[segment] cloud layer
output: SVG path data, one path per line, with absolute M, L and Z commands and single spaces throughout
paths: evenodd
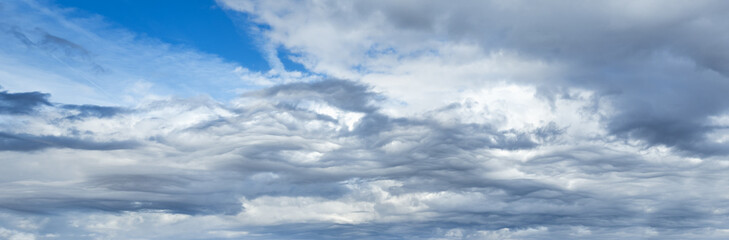
M 96 108 L 54 104 L 41 106 L 21 114 L 5 113 L 3 144 L 3 221 L 7 234 L 34 234 L 38 239 L 45 235 L 81 238 L 153 238 L 157 239 L 226 237 L 259 239 L 336 238 L 480 239 L 564 237 L 569 238 L 633 237 L 682 238 L 695 234 L 708 238 L 722 238 L 726 206 L 722 174 L 726 166 L 720 159 L 696 159 L 677 156 L 667 148 L 646 148 L 606 137 L 576 141 L 553 122 L 531 130 L 500 130 L 487 123 L 475 123 L 452 117 L 469 106 L 456 104 L 417 116 L 393 118 L 381 113 L 377 104 L 383 97 L 366 86 L 349 81 L 329 80 L 311 83 L 293 83 L 252 92 L 225 106 L 209 98 L 163 100 L 102 116 Z M 39 93 L 5 93 L 25 96 Z
M 727 128 L 729 124 L 725 49 L 727 5 L 723 2 L 634 1 L 599 3 L 573 2 L 538 4 L 515 1 L 414 2 L 366 1 L 220 1 L 219 5 L 248 14 L 272 63 L 284 51 L 311 72 L 301 73 L 274 66 L 269 73 L 256 73 L 212 56 L 133 38 L 127 32 L 96 26 L 104 21 L 71 19 L 59 9 L 30 1 L 0 4 L 0 10 L 10 16 L 0 21 L 0 38 L 10 43 L 0 48 L 0 61 L 14 64 L 0 68 L 3 88 L 0 98 L 0 239 L 634 239 L 727 239 L 728 235 Z M 171 94 L 132 80 L 136 76 L 146 77 L 150 84 L 168 86 Z M 219 94 L 237 87 L 240 94 L 228 98 Z M 128 94 L 130 102 L 103 104 Z M 99 36 L 116 31 L 121 40 Z M 78 80 L 78 76 L 93 76 L 91 83 Z M 75 91 L 87 92 L 78 98 L 67 93 Z M 140 59 L 160 59 L 146 65 Z M 137 57 L 138 52 L 154 56 Z

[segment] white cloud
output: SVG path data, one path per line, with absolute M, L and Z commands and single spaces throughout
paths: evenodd
M 430 109 L 459 99 L 461 90 L 480 89 L 506 82 L 521 82 L 545 80 L 559 76 L 561 65 L 522 57 L 509 51 L 483 49 L 477 42 L 449 39 L 444 29 L 438 29 L 438 23 L 433 23 L 435 29 L 410 29 L 392 24 L 389 14 L 377 8 L 389 5 L 403 5 L 398 7 L 412 7 L 410 3 L 397 4 L 381 2 L 312 2 L 306 1 L 279 3 L 272 3 L 264 1 L 222 1 L 227 7 L 249 13 L 255 21 L 270 26 L 271 30 L 261 31 L 271 43 L 283 46 L 294 54 L 291 59 L 303 64 L 311 71 L 338 78 L 361 80 L 373 85 L 380 91 L 397 100 L 406 102 L 406 107 L 396 107 L 393 112 L 409 111 L 414 112 Z M 427 11 L 439 4 L 425 3 L 417 9 Z M 293 11 L 293 9 L 310 9 L 307 11 Z M 440 20 L 441 16 L 432 16 Z M 410 14 L 407 9 L 403 14 Z
M 542 100 L 554 101 L 569 95 L 571 91 L 588 91 L 595 103 L 593 111 L 613 110 L 610 115 L 597 119 L 607 124 L 607 131 L 618 136 L 642 141 L 645 145 L 663 145 L 698 154 L 723 153 L 724 144 L 714 126 L 707 125 L 708 117 L 723 114 L 729 109 L 729 101 L 720 100 L 729 87 L 725 82 L 727 56 L 726 47 L 715 40 L 726 38 L 726 13 L 729 5 L 720 1 L 668 2 L 642 1 L 599 3 L 568 2 L 535 4 L 521 1 L 464 1 L 457 4 L 433 1 L 410 2 L 370 1 L 289 1 L 272 3 L 267 1 L 221 1 L 221 5 L 248 14 L 251 20 L 262 26 L 260 30 L 268 42 L 291 52 L 290 58 L 301 63 L 312 72 L 369 83 L 390 98 L 385 110 L 390 114 L 405 116 L 465 100 L 468 93 L 488 92 L 503 85 L 517 85 L 535 89 Z M 510 111 L 524 107 L 510 97 L 501 99 Z
M 9 240 L 35 240 L 36 238 L 33 234 L 11 230 L 4 228 L 0 228 L 0 237 L 2 237 Z

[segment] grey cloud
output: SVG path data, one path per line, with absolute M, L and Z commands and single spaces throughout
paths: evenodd
M 56 233 L 55 238 L 88 239 L 216 239 L 221 238 L 274 239 L 725 239 L 728 211 L 725 145 L 709 142 L 707 135 L 724 127 L 712 125 L 708 117 L 726 112 L 729 102 L 723 96 L 727 88 L 722 52 L 714 53 L 701 48 L 702 42 L 684 33 L 707 33 L 691 24 L 712 28 L 723 26 L 723 3 L 677 11 L 668 11 L 684 2 L 668 2 L 657 16 L 640 14 L 647 21 L 623 20 L 618 10 L 565 2 L 552 4 L 515 2 L 418 3 L 375 1 L 357 3 L 357 14 L 382 14 L 401 32 L 436 32 L 457 41 L 476 40 L 489 51 L 503 49 L 544 61 L 567 64 L 565 78 L 535 83 L 544 97 L 553 101 L 571 98 L 564 89 L 574 87 L 596 91 L 594 109 L 585 110 L 595 119 L 601 118 L 607 133 L 582 138 L 569 135 L 570 128 L 553 121 L 522 129 L 499 129 L 487 121 L 473 122 L 460 118 L 459 111 L 469 107 L 460 103 L 405 117 L 391 117 L 381 110 L 385 97 L 366 84 L 343 80 L 285 84 L 244 94 L 229 105 L 206 98 L 161 100 L 132 107 L 50 104 L 47 95 L 35 92 L 0 95 L 8 123 L 0 124 L 0 234 L 28 232 L 38 235 Z M 72 55 L 84 53 L 70 41 L 47 37 L 48 51 Z M 338 116 L 318 112 L 310 103 L 362 117 L 349 126 Z M 606 115 L 599 113 L 606 98 L 617 111 Z M 710 19 L 702 24 L 701 14 Z
M 502 8 L 492 3 L 477 8 L 452 10 L 468 14 L 454 14 L 448 21 L 449 31 L 469 33 L 480 32 L 488 35 L 462 37 L 480 39 L 487 49 L 505 48 L 540 59 L 570 63 L 572 74 L 563 80 L 557 80 L 557 86 L 571 86 L 586 87 L 608 96 L 617 106 L 618 114 L 613 118 L 605 119 L 615 135 L 645 140 L 649 145 L 660 144 L 703 155 L 726 154 L 718 149 L 726 146 L 709 147 L 705 149 L 697 146 L 713 145 L 702 138 L 710 129 L 706 122 L 706 117 L 725 113 L 729 107 L 729 102 L 722 100 L 729 87 L 726 83 L 726 71 L 719 62 L 725 61 L 728 56 L 724 48 L 713 43 L 717 38 L 699 36 L 709 34 L 727 35 L 720 30 L 726 21 L 719 13 L 729 11 L 729 6 L 722 2 L 666 2 L 669 11 L 660 13 L 661 17 L 621 27 L 624 12 L 608 7 L 601 10 L 599 4 L 563 3 L 582 7 L 569 7 L 553 4 L 538 6 L 528 6 L 517 3 L 513 6 Z M 464 18 L 476 9 L 489 9 L 490 14 L 478 14 L 487 18 L 480 21 Z M 640 9 L 648 16 L 659 9 Z M 710 53 L 704 50 L 708 45 L 719 48 Z M 701 25 L 702 19 L 713 19 L 711 24 Z M 510 16 L 522 16 L 519 21 L 509 21 Z M 688 11 L 676 11 L 683 8 Z
M 511 150 L 532 148 L 545 139 L 553 139 L 562 133 L 551 124 L 534 132 L 498 131 L 487 125 L 471 124 L 461 124 L 446 126 L 433 119 L 421 119 L 391 118 L 377 112 L 370 112 L 360 119 L 353 131 L 335 131 L 331 137 L 346 137 L 358 139 L 357 144 L 324 155 L 320 161 L 324 167 L 336 167 L 346 163 L 357 165 L 371 162 L 382 168 L 398 169 L 387 174 L 394 176 L 406 177 L 416 174 L 422 174 L 432 171 L 463 171 L 469 168 L 469 159 L 463 159 L 462 154 L 483 149 L 502 149 Z M 355 177 L 367 178 L 380 176 L 383 172 L 367 170 L 361 171 L 355 167 L 345 172 L 328 173 L 323 171 L 301 172 L 299 168 L 307 166 L 292 163 L 290 157 L 282 152 L 292 150 L 306 150 L 309 142 L 287 143 L 278 141 L 265 144 L 259 144 L 255 146 L 242 146 L 235 151 L 246 158 L 234 164 L 235 168 L 247 171 L 283 171 L 293 175 L 295 181 L 340 181 Z M 276 97 L 289 100 L 301 95 L 308 96 L 298 101 L 315 99 L 319 96 L 325 100 L 331 97 L 331 91 L 319 91 L 319 89 L 334 89 L 351 88 L 358 85 L 345 81 L 323 81 L 312 84 L 315 88 L 298 83 L 274 88 L 274 90 L 296 88 L 296 91 L 286 92 L 278 90 Z M 418 145 L 405 152 L 394 155 L 375 150 L 372 157 L 364 159 L 351 155 L 359 151 L 370 151 L 396 141 L 411 141 L 416 140 Z M 308 115 L 295 113 L 307 110 L 291 108 L 277 104 L 271 111 L 286 111 L 305 120 Z M 390 132 L 395 131 L 406 131 L 410 129 L 419 129 L 413 136 L 400 136 Z M 286 125 L 290 132 L 285 134 L 294 134 L 301 131 L 302 127 Z M 359 104 L 367 104 L 374 100 L 363 97 Z M 354 92 L 349 95 L 377 96 L 370 93 L 364 94 Z M 306 121 L 319 120 L 318 116 L 310 115 Z M 362 108 L 351 108 L 353 112 Z M 271 90 L 264 90 L 265 94 Z M 223 168 L 231 168 L 227 165 Z
M 52 136 L 46 135 L 40 136 L 25 134 L 16 134 L 5 132 L 0 132 L 0 151 L 29 151 L 38 150 L 46 148 L 67 148 L 87 150 L 107 150 L 128 149 L 138 147 L 139 143 L 132 141 L 114 141 L 100 142 L 89 139 L 61 136 Z
M 509 226 L 532 227 L 536 226 L 582 224 L 598 227 L 625 227 L 637 224 L 646 224 L 652 227 L 665 227 L 683 221 L 697 221 L 708 216 L 687 210 L 675 212 L 674 220 L 663 221 L 662 212 L 651 215 L 647 218 L 637 217 L 635 210 L 620 207 L 616 203 L 621 202 L 629 206 L 631 200 L 607 199 L 603 196 L 587 192 L 576 192 L 530 180 L 514 180 L 502 181 L 480 177 L 480 173 L 489 172 L 488 168 L 479 167 L 472 152 L 481 149 L 495 148 L 514 149 L 535 147 L 537 143 L 529 141 L 527 145 L 517 142 L 498 143 L 498 139 L 504 137 L 499 132 L 492 130 L 487 126 L 467 125 L 457 125 L 452 128 L 444 128 L 433 122 L 414 119 L 389 120 L 381 116 L 380 125 L 388 126 L 358 135 L 366 137 L 361 148 L 337 150 L 324 156 L 321 160 L 328 169 L 343 164 L 349 165 L 346 171 L 333 174 L 316 167 L 298 168 L 287 162 L 287 156 L 272 154 L 283 149 L 299 149 L 280 146 L 271 146 L 251 148 L 252 152 L 245 151 L 240 153 L 252 160 L 237 163 L 236 169 L 251 171 L 272 171 L 292 178 L 290 184 L 305 181 L 327 182 L 343 180 L 354 177 L 362 179 L 395 179 L 406 180 L 406 185 L 398 189 L 391 189 L 391 193 L 446 191 L 454 189 L 467 189 L 471 192 L 505 191 L 506 195 L 503 201 L 510 202 L 516 206 L 531 206 L 535 209 L 507 209 L 481 212 L 477 209 L 466 210 L 452 220 L 462 226 L 468 222 L 490 222 L 494 228 Z M 547 171 L 541 163 L 557 166 L 561 163 L 570 163 L 576 165 L 565 167 L 563 171 L 575 170 L 575 166 L 584 166 L 582 173 L 597 176 L 614 172 L 625 173 L 640 170 L 647 172 L 666 173 L 666 169 L 650 166 L 638 156 L 591 157 L 554 155 L 545 157 L 553 160 L 539 163 L 539 159 L 531 160 L 535 168 L 528 171 Z M 420 139 L 417 147 L 401 155 L 378 154 L 365 159 L 355 157 L 348 152 L 357 149 L 369 149 L 397 139 L 397 135 L 389 138 L 383 134 L 398 128 L 409 129 L 424 127 L 428 136 Z M 537 130 L 535 134 L 547 139 L 552 139 L 562 133 L 553 124 Z M 365 169 L 357 170 L 367 162 L 377 162 L 378 170 Z M 605 154 L 603 150 L 593 149 L 595 155 Z M 668 176 L 645 175 L 646 179 Z M 555 209 L 551 210 L 536 210 L 543 207 Z M 370 137 L 379 141 L 366 141 Z M 485 134 L 483 138 L 478 137 L 481 132 Z M 262 161 L 272 161 L 263 165 Z M 445 215 L 452 210 L 444 210 Z M 593 219 L 588 223 L 584 219 Z
M 33 151 L 48 148 L 67 148 L 87 150 L 105 150 L 128 149 L 140 146 L 138 142 L 132 140 L 114 141 L 99 141 L 79 136 L 45 135 L 37 135 L 24 133 L 15 129 L 4 129 L 4 131 L 0 131 L 0 151 Z M 77 111 L 73 114 L 66 117 L 68 119 L 79 119 L 91 117 L 100 118 L 107 118 L 124 111 L 124 109 L 117 107 L 111 107 L 92 105 L 63 105 L 57 106 L 48 101 L 50 94 L 37 92 L 8 93 L 6 90 L 0 93 L 0 114 L 21 115 L 31 115 L 38 114 L 38 107 L 45 106 L 52 110 L 72 110 Z
M 137 211 L 162 209 L 167 210 L 175 210 L 175 212 L 190 213 L 197 213 L 200 206 L 196 206 L 186 202 L 181 202 L 149 201 L 134 199 L 104 198 L 88 198 L 61 196 L 48 196 L 30 197 L 26 196 L 18 199 L 10 198 L 4 199 L 0 204 L 3 209 L 32 214 L 43 214 L 45 215 L 54 214 L 61 211 L 112 211 L 116 212 L 127 211 Z
M 0 94 L 0 114 L 9 114 L 13 115 L 18 114 L 32 114 L 36 112 L 38 107 L 44 106 L 57 107 L 61 109 L 78 111 L 78 113 L 68 118 L 76 118 L 74 119 L 89 117 L 98 117 L 105 118 L 113 116 L 121 112 L 125 111 L 125 109 L 118 107 L 113 107 L 93 105 L 77 105 L 69 104 L 57 106 L 48 101 L 50 94 L 38 92 L 28 92 L 10 93 L 6 91 L 2 91 Z
M 118 217 L 128 213 L 182 214 L 191 218 L 204 217 L 245 218 L 263 204 L 275 204 L 263 215 L 252 215 L 261 218 L 283 213 L 296 217 L 296 212 L 276 212 L 276 207 L 307 206 L 304 198 L 341 203 L 345 205 L 372 204 L 371 214 L 380 218 L 348 224 L 329 222 L 320 219 L 264 224 L 220 226 L 217 230 L 250 232 L 250 239 L 336 239 L 345 236 L 355 239 L 403 239 L 428 239 L 454 229 L 462 229 L 464 239 L 484 238 L 481 234 L 510 234 L 531 229 L 548 229 L 535 232 L 534 240 L 556 235 L 568 239 L 583 239 L 591 236 L 573 236 L 570 227 L 583 227 L 595 232 L 594 238 L 621 236 L 617 232 L 636 227 L 652 229 L 669 237 L 680 235 L 672 231 L 698 232 L 722 226 L 724 215 L 714 211 L 727 206 L 720 197 L 697 198 L 714 190 L 700 187 L 711 181 L 722 186 L 723 169 L 710 161 L 672 166 L 650 160 L 640 154 L 608 147 L 615 143 L 597 140 L 587 143 L 561 143 L 565 130 L 551 123 L 529 130 L 497 130 L 488 124 L 465 123 L 456 118 L 445 121 L 437 117 L 450 114 L 465 106 L 455 104 L 419 116 L 394 118 L 379 112 L 376 103 L 382 98 L 366 86 L 348 81 L 335 80 L 284 85 L 245 95 L 240 101 L 257 103 L 228 106 L 206 99 L 160 101 L 133 109 L 58 104 L 48 110 L 60 111 L 48 124 L 84 124 L 88 121 L 125 121 L 141 119 L 135 126 L 155 126 L 130 142 L 97 142 L 74 136 L 44 136 L 6 132 L 1 135 L 9 157 L 3 158 L 19 175 L 4 175 L 0 206 L 9 215 L 47 216 L 57 229 L 70 228 L 58 216 L 111 214 Z M 58 167 L 57 174 L 73 170 L 84 174 L 59 186 L 22 182 L 35 177 L 26 175 L 35 163 Z M 308 101 L 318 101 L 339 109 L 365 115 L 350 129 L 341 127 L 336 117 L 324 117 L 301 104 Z M 84 159 L 76 162 L 56 156 L 58 148 L 65 148 Z M 566 187 L 563 178 L 595 183 L 574 188 Z M 523 157 L 510 157 L 499 153 L 531 152 Z M 135 164 L 105 165 L 104 161 L 115 162 L 121 159 Z M 297 200 L 275 205 L 277 197 Z M 156 111 L 174 115 L 169 119 L 160 119 Z M 181 238 L 177 235 L 159 235 L 161 239 Z M 90 155 L 83 150 L 99 150 L 100 155 Z M 63 175 L 50 175 L 42 178 L 63 179 Z M 681 191 L 684 197 L 672 197 L 675 191 Z M 29 165 L 9 159 L 23 158 Z M 271 202 L 254 202 L 272 196 Z M 59 161 L 69 161 L 69 165 L 54 165 Z M 241 204 L 241 197 L 249 201 L 245 208 Z M 356 99 L 349 104 L 339 104 L 348 99 Z M 177 118 L 174 111 L 188 118 Z M 180 119 L 184 125 L 171 124 Z M 42 231 L 50 231 L 50 227 L 41 227 Z M 96 136 L 92 131 L 83 136 Z M 625 233 L 634 237 L 641 233 Z M 402 211 L 409 208 L 422 210 Z
M 119 191 L 155 192 L 162 193 L 167 192 L 171 193 L 178 192 L 184 192 L 186 188 L 194 179 L 191 179 L 181 176 L 147 175 L 139 174 L 123 174 L 118 175 L 109 175 L 93 177 L 90 181 L 97 187 L 102 187 L 110 190 Z
M 668 146 L 674 147 L 694 153 L 698 153 L 700 156 L 721 155 L 727 154 L 726 148 L 723 144 L 719 144 L 707 142 L 704 135 L 716 128 L 707 126 L 703 123 L 699 122 L 688 122 L 684 120 L 660 118 L 655 118 L 643 120 L 635 119 L 618 118 L 613 120 L 611 127 L 612 132 L 621 136 L 643 139 L 652 144 L 662 144 Z
M 71 110 L 76 110 L 80 112 L 77 115 L 69 116 L 69 118 L 77 119 L 90 117 L 103 118 L 107 118 L 115 116 L 116 114 L 123 113 L 126 109 L 118 107 L 113 107 L 93 105 L 62 105 L 61 108 Z
M 724 43 L 728 39 L 729 5 L 724 1 L 667 1 L 663 2 L 643 1 L 623 1 L 598 3 L 574 1 L 539 3 L 520 1 L 464 1 L 456 4 L 436 1 L 411 2 L 371 1 L 356 1 L 344 4 L 323 4 L 320 10 L 279 16 L 274 9 L 286 8 L 252 1 L 255 10 L 248 12 L 256 23 L 273 26 L 268 31 L 276 34 L 272 40 L 326 64 L 338 66 L 341 59 L 328 59 L 329 56 L 310 51 L 304 39 L 280 37 L 298 29 L 290 29 L 280 24 L 289 20 L 291 24 L 303 24 L 293 18 L 304 18 L 328 23 L 341 32 L 365 32 L 370 34 L 360 42 L 366 51 L 378 48 L 392 48 L 396 57 L 409 57 L 412 52 L 396 53 L 427 40 L 441 40 L 447 43 L 477 43 L 486 53 L 503 52 L 513 53 L 524 58 L 564 67 L 562 75 L 545 79 L 509 79 L 513 82 L 535 85 L 548 100 L 559 96 L 561 89 L 576 87 L 591 90 L 615 104 L 616 114 L 603 119 L 611 133 L 624 139 L 643 140 L 647 146 L 666 145 L 690 155 L 709 156 L 726 154 L 727 145 L 714 143 L 704 138 L 715 129 L 708 121 L 708 117 L 725 114 L 729 111 L 729 102 L 725 96 L 729 90 L 728 75 L 729 49 Z M 331 41 L 346 46 L 348 41 L 335 35 Z M 267 22 L 273 14 L 281 18 L 275 22 Z M 305 2 L 300 5 L 313 7 L 317 3 Z M 237 2 L 225 3 L 236 10 Z M 373 29 L 371 19 L 380 19 Z M 355 70 L 359 66 L 347 66 Z M 358 56 L 359 52 L 347 54 Z
M 30 114 L 34 112 L 36 107 L 47 105 L 46 106 L 52 105 L 48 101 L 49 94 L 37 92 L 7 93 L 9 92 L 3 90 L 0 94 L 0 114 Z
M 7 195 L 8 192 L 12 193 L 18 186 L 6 185 L 6 191 L 0 193 L 4 196 L 0 203 L 0 209 L 43 215 L 63 214 L 70 212 L 109 212 L 118 213 L 128 211 L 162 211 L 193 215 L 209 215 L 222 214 L 229 215 L 238 213 L 241 209 L 235 194 L 231 193 L 230 182 L 224 182 L 204 176 L 207 173 L 197 174 L 184 174 L 180 173 L 162 174 L 139 173 L 119 171 L 121 173 L 101 174 L 94 174 L 80 183 L 61 187 L 26 186 L 27 192 Z
M 461 124 L 448 127 L 441 126 L 438 122 L 426 119 L 391 119 L 374 112 L 364 117 L 354 131 L 343 136 L 362 137 L 361 145 L 331 152 L 321 158 L 327 169 L 344 164 L 348 167 L 334 174 L 317 168 L 291 168 L 285 156 L 243 154 L 259 161 L 264 159 L 278 162 L 260 170 L 271 171 L 292 177 L 292 184 L 303 181 L 319 181 L 323 182 L 340 181 L 354 177 L 361 179 L 396 179 L 404 181 L 403 186 L 389 190 L 391 194 L 402 194 L 416 192 L 434 192 L 461 189 L 474 193 L 491 194 L 495 191 L 506 194 L 499 200 L 508 206 L 502 208 L 481 210 L 473 206 L 456 211 L 444 206 L 441 218 L 431 224 L 438 225 L 467 226 L 471 224 L 485 226 L 489 229 L 498 229 L 503 227 L 522 228 L 544 226 L 580 225 L 598 228 L 624 228 L 637 225 L 662 229 L 669 229 L 679 226 L 694 229 L 711 225 L 716 216 L 706 213 L 702 207 L 675 208 L 681 204 L 703 206 L 686 199 L 675 199 L 663 202 L 651 196 L 627 197 L 623 195 L 611 196 L 612 191 L 604 193 L 597 189 L 576 191 L 533 180 L 523 179 L 496 180 L 482 175 L 491 171 L 499 171 L 480 164 L 501 160 L 475 153 L 484 149 L 528 149 L 557 140 L 564 130 L 550 124 L 536 130 L 532 133 L 504 132 L 495 131 L 487 125 Z M 537 156 L 524 163 L 514 163 L 523 171 L 557 176 L 575 174 L 597 179 L 614 174 L 627 181 L 650 182 L 656 178 L 671 181 L 683 181 L 694 176 L 686 175 L 680 171 L 696 171 L 697 166 L 675 168 L 650 163 L 637 154 L 613 152 L 597 148 L 571 149 L 565 153 L 555 152 Z M 406 135 L 391 134 L 403 129 L 424 129 L 419 133 L 417 146 L 403 153 L 384 153 L 375 151 L 375 155 L 366 158 L 356 157 L 356 151 L 380 147 L 395 140 L 408 140 Z M 656 212 L 644 213 L 634 207 L 637 202 L 646 202 L 654 205 Z M 370 162 L 375 163 L 376 170 L 359 168 Z M 277 151 L 281 148 L 256 148 L 256 151 Z M 240 169 L 253 163 L 241 162 Z M 710 166 L 698 166 L 702 169 Z M 377 119 L 372 122 L 367 119 Z
M 335 106 L 344 110 L 369 113 L 377 110 L 376 103 L 378 100 L 382 100 L 382 96 L 371 91 L 367 86 L 349 81 L 330 79 L 329 80 L 319 81 L 312 83 L 296 83 L 276 86 L 259 92 L 255 95 L 269 97 L 278 97 L 291 98 L 296 101 L 300 101 L 312 97 L 317 100 L 322 100 L 333 106 Z
M 729 87 L 724 81 L 725 77 L 712 71 L 698 68 L 693 64 L 684 64 L 666 63 L 665 60 L 646 59 L 646 67 L 637 64 L 612 71 L 633 73 L 638 76 L 631 76 L 621 73 L 617 73 L 613 76 L 597 76 L 593 74 L 588 76 L 608 83 L 600 83 L 597 87 L 603 89 L 607 98 L 611 99 L 618 109 L 617 114 L 605 120 L 608 124 L 608 129 L 616 135 L 645 140 L 650 145 L 660 144 L 701 155 L 727 154 L 723 151 L 719 151 L 722 147 L 705 139 L 707 133 L 722 127 L 712 125 L 707 118 L 717 115 L 726 114 L 728 103 L 723 96 Z

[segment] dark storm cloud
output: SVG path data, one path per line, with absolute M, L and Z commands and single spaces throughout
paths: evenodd
M 705 134 L 718 128 L 710 126 L 706 126 L 706 123 L 687 120 L 688 119 L 671 119 L 656 117 L 643 120 L 633 118 L 629 119 L 621 118 L 614 119 L 611 123 L 611 131 L 619 136 L 641 139 L 647 140 L 650 144 L 662 144 L 667 146 L 674 147 L 704 156 L 719 155 L 723 155 L 729 153 L 725 144 L 710 143 L 706 141 Z

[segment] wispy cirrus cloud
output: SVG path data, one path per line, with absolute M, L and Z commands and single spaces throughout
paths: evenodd
M 282 82 L 309 80 L 318 78 L 304 73 L 281 70 L 272 72 L 256 72 L 213 55 L 200 52 L 185 46 L 172 45 L 111 26 L 99 16 L 76 14 L 74 9 L 63 9 L 48 2 L 18 1 L 3 4 L 1 10 L 5 16 L 0 22 L 0 38 L 4 41 L 0 61 L 5 66 L 0 74 L 3 79 L 2 87 L 18 91 L 41 91 L 53 94 L 58 101 L 76 104 L 133 105 L 143 99 L 170 96 L 194 96 L 202 93 L 214 96 L 221 100 L 229 100 L 243 91 Z

